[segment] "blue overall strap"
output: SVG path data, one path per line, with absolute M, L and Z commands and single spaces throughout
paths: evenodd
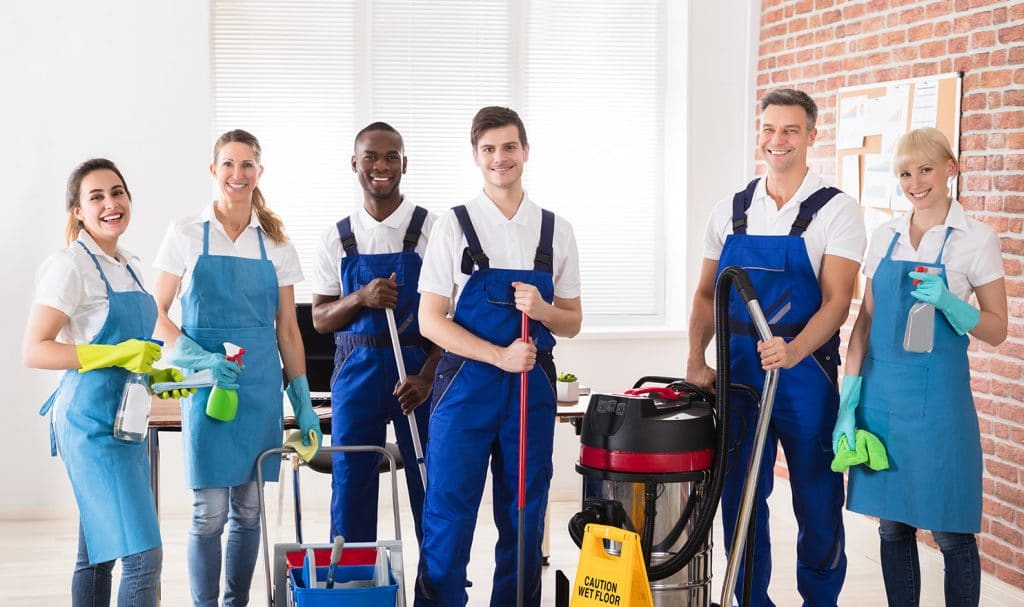
M 336 224 L 339 234 L 340 240 L 346 255 L 351 257 L 358 255 L 356 240 L 353 232 L 351 228 L 351 217 L 345 217 Z
M 467 240 L 468 247 L 464 250 L 461 269 L 464 274 L 472 274 L 474 264 L 481 269 L 489 269 L 489 259 L 483 251 L 479 239 L 471 222 L 465 205 L 458 205 L 452 209 Z
M 747 222 L 747 212 L 752 202 L 753 195 L 760 177 L 751 181 L 744 190 L 736 193 L 733 198 L 732 207 L 732 220 L 733 234 L 741 235 L 746 234 Z
M 798 215 L 791 227 L 790 236 L 802 236 L 802 235 L 817 212 L 823 207 L 836 195 L 840 193 L 840 190 L 834 187 L 823 187 L 815 192 L 800 204 Z
M 411 220 L 404 237 L 403 242 L 403 252 L 414 252 L 421 236 L 422 228 L 428 211 L 423 207 L 415 206 Z
M 553 235 L 555 216 L 551 211 L 542 209 L 542 221 L 540 238 L 535 256 L 534 265 L 534 270 L 553 274 Z

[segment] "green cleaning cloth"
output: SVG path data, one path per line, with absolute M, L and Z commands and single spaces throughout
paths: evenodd
M 307 446 L 303 444 L 303 438 L 300 430 L 295 430 L 290 433 L 283 446 L 293 448 L 304 461 L 309 462 L 316 454 L 319 448 L 316 434 L 314 430 L 310 430 L 309 436 L 311 444 Z
M 835 472 L 842 472 L 853 465 L 864 464 L 873 470 L 886 470 L 889 466 L 886 450 L 883 444 L 875 435 L 865 430 L 857 429 L 855 433 L 855 449 L 851 450 L 844 436 L 838 440 L 836 454 L 831 463 L 831 469 Z

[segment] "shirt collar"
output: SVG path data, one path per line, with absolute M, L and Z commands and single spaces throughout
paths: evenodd
M 794 195 L 777 211 L 781 211 L 793 205 L 797 206 L 822 187 L 824 183 L 821 177 L 808 168 L 804 178 Z M 771 204 L 772 208 L 777 208 L 774 200 L 768 195 L 766 183 L 767 179 L 767 175 L 761 178 L 756 186 L 753 198 Z
M 413 210 L 413 205 L 403 196 L 399 206 L 387 217 L 382 221 L 378 221 L 366 210 L 365 205 L 360 204 L 357 211 L 360 224 L 369 229 L 379 226 L 383 226 L 393 229 L 400 229 L 402 225 L 408 218 L 411 214 Z
M 967 216 L 963 207 L 954 197 L 951 202 L 947 215 L 943 223 L 932 228 L 933 230 L 940 227 L 944 230 L 950 228 L 966 232 L 968 228 Z M 900 215 L 894 225 L 898 232 L 909 237 L 910 222 L 912 213 L 907 212 Z
M 83 229 L 79 233 L 77 239 L 87 246 L 89 251 L 95 255 L 103 257 L 114 264 L 122 266 L 129 262 L 139 263 L 139 259 L 137 256 L 120 246 L 117 246 L 115 250 L 117 258 L 112 257 L 104 252 L 87 231 Z
M 484 218 L 489 224 L 496 225 L 503 225 L 509 223 L 513 223 L 521 225 L 526 225 L 528 220 L 536 209 L 536 205 L 531 201 L 528 194 L 524 191 L 523 198 L 516 213 L 511 219 L 507 219 L 494 202 L 493 202 L 482 189 L 475 201 L 483 211 Z
M 202 210 L 202 212 L 193 219 L 192 223 L 204 223 L 209 221 L 213 224 L 219 226 L 223 231 L 223 226 L 217 218 L 214 210 L 216 202 L 213 202 Z M 253 208 L 250 214 L 249 228 L 259 228 L 260 224 L 255 209 Z

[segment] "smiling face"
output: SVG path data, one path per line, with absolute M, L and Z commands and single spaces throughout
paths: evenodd
M 264 168 L 259 163 L 259 156 L 252 146 L 239 142 L 229 142 L 220 147 L 217 153 L 215 162 L 210 166 L 210 170 L 218 186 L 221 200 L 231 202 L 251 202 L 253 193 Z
M 510 189 L 520 187 L 523 170 L 529 155 L 529 146 L 521 144 L 518 127 L 513 124 L 487 130 L 480 134 L 473 152 L 475 161 L 482 173 L 487 185 L 502 189 Z
M 78 205 L 72 209 L 75 218 L 83 224 L 84 228 L 100 246 L 110 244 L 112 249 L 129 224 L 131 215 L 131 200 L 123 182 L 117 174 L 108 169 L 98 169 L 87 174 L 82 180 L 79 190 Z
M 897 170 L 900 186 L 906 198 L 916 210 L 924 210 L 934 208 L 943 208 L 950 196 L 948 183 L 950 178 L 954 176 L 957 170 L 955 162 L 950 159 L 939 161 L 916 158 L 900 157 L 897 162 Z
M 404 155 L 403 143 L 400 136 L 396 133 L 383 130 L 372 130 L 362 134 L 356 142 L 354 155 L 351 160 L 352 168 L 366 197 L 380 202 L 397 201 L 401 197 L 399 189 L 401 179 L 407 168 L 407 159 Z
M 807 150 L 814 142 L 817 133 L 816 129 L 809 128 L 807 114 L 803 107 L 796 105 L 768 105 L 761 114 L 761 128 L 759 132 L 757 145 L 759 153 L 770 171 L 780 175 L 792 172 L 801 172 L 805 170 L 807 162 Z

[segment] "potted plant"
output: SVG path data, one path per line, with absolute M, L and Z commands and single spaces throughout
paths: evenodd
M 576 376 L 570 372 L 562 373 L 557 376 L 556 389 L 556 396 L 558 401 L 563 402 L 570 402 L 574 403 L 578 401 L 579 397 L 579 384 Z

